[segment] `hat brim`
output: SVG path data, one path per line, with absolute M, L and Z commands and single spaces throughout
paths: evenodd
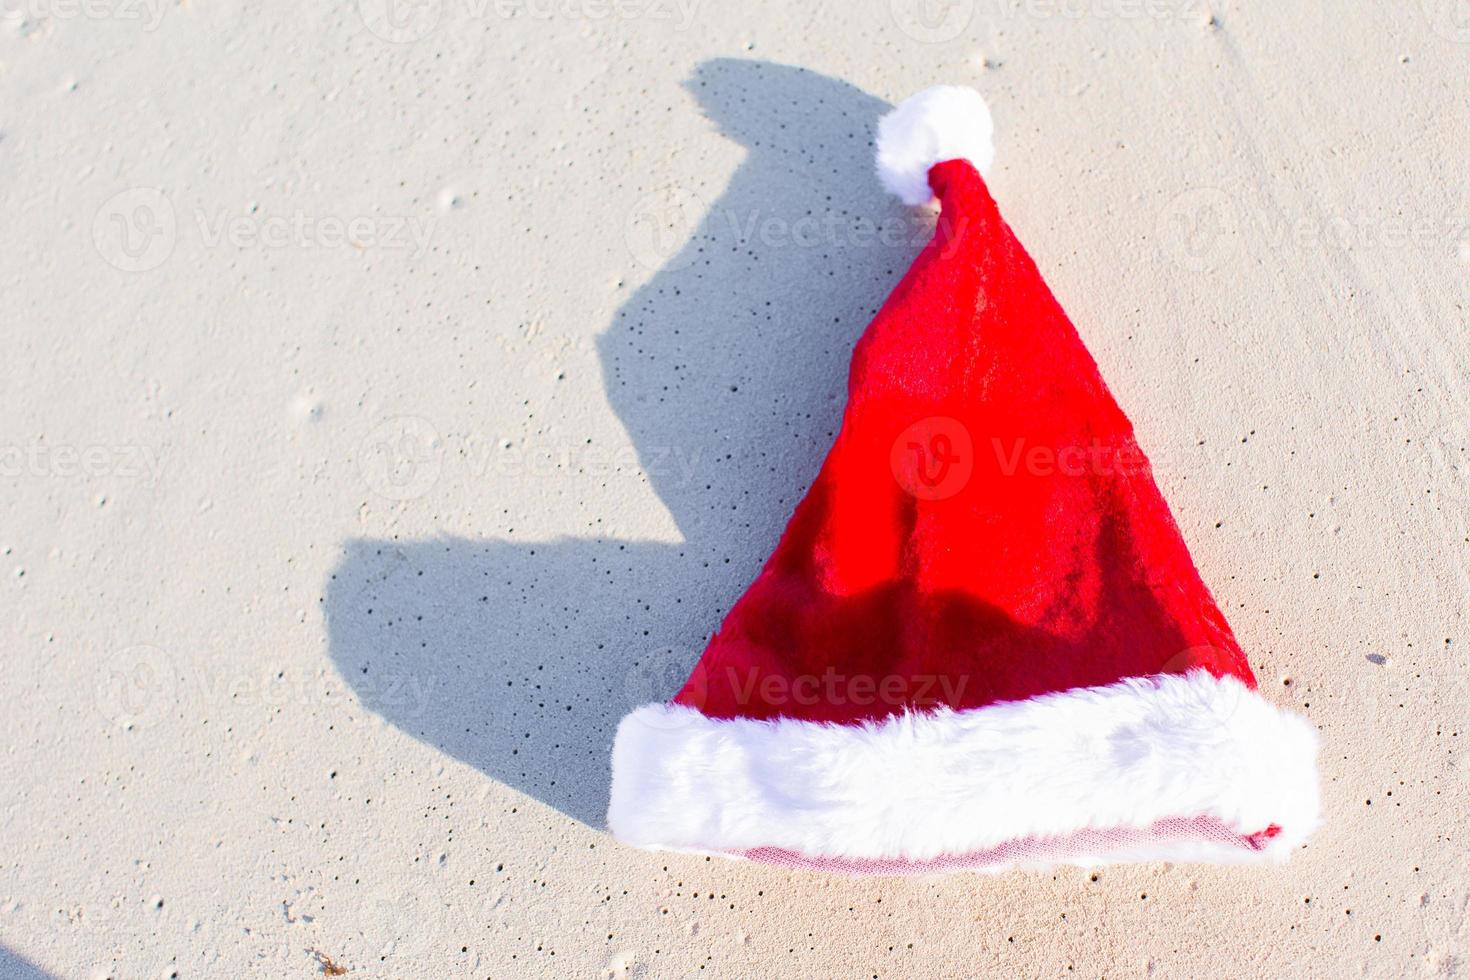
M 944 709 L 846 725 L 790 719 L 713 718 L 677 703 L 648 705 L 631 712 L 619 726 L 613 750 L 609 828 L 620 841 L 646 848 L 709 853 L 849 872 L 906 873 L 1148 860 L 1230 863 L 1283 860 L 1319 823 L 1315 731 L 1301 716 L 1274 706 L 1236 678 L 1196 670 L 1184 675 L 1159 675 L 958 711 Z

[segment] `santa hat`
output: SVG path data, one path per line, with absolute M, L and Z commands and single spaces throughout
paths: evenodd
M 940 203 L 936 232 L 853 350 L 846 413 L 834 446 L 762 572 L 730 612 L 672 703 L 641 706 L 621 721 L 613 750 L 609 828 L 631 845 L 857 872 L 895 873 L 1156 859 L 1231 863 L 1283 859 L 1306 839 L 1320 819 L 1313 727 L 1262 697 L 1246 658 L 1196 569 L 1131 429 L 1070 322 L 999 212 L 982 177 L 993 157 L 991 116 L 977 92 L 948 86 L 918 94 L 881 119 L 877 140 L 878 173 L 886 187 L 908 204 Z

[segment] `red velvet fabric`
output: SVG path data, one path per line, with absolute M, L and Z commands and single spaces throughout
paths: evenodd
M 1232 632 L 1199 576 L 1132 431 L 1069 320 L 999 212 L 980 174 L 966 161 L 935 164 L 928 177 L 942 207 L 935 235 L 854 348 L 843 428 L 762 573 L 731 610 L 675 701 L 716 717 L 789 717 L 815 721 L 852 722 L 945 704 L 960 710 L 1136 676 L 1203 668 L 1256 684 Z

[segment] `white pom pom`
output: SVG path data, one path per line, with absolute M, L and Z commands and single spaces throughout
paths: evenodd
M 966 159 L 983 174 L 987 173 L 994 157 L 993 122 L 986 104 L 978 92 L 965 87 L 939 86 L 921 92 L 905 100 L 879 121 L 877 140 L 877 171 L 885 187 L 907 204 L 913 206 L 929 203 L 933 196 L 928 180 L 928 171 L 936 163 L 954 159 Z

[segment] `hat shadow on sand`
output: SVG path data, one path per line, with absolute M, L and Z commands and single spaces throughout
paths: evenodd
M 897 244 L 853 238 L 853 222 L 913 222 L 880 188 L 872 170 L 871 132 L 887 104 L 844 82 L 806 70 L 759 61 L 721 59 L 703 63 L 685 84 L 718 132 L 744 146 L 746 157 L 689 236 L 629 298 L 597 341 L 606 398 L 626 429 L 645 475 L 680 530 L 682 543 L 567 537 L 533 543 L 466 539 L 350 540 L 325 589 L 324 604 L 330 658 L 365 707 L 417 738 L 592 827 L 605 824 L 612 736 L 621 717 L 638 704 L 668 699 L 682 684 L 723 614 L 753 578 L 820 464 L 840 422 L 850 348 L 919 249 L 915 234 Z M 827 224 L 810 236 L 813 215 Z
M 39 967 L 3 946 L 0 946 L 0 976 L 12 980 L 51 980 L 52 975 L 43 971 Z
M 669 699 L 683 684 L 722 617 L 758 572 L 816 473 L 840 424 L 851 347 L 929 236 L 933 222 L 888 198 L 872 172 L 872 132 L 887 104 L 831 77 L 766 62 L 721 59 L 702 64 L 686 85 L 720 133 L 743 144 L 748 154 L 687 239 L 622 306 L 598 341 L 606 398 L 628 432 L 644 474 L 679 528 L 681 543 L 567 537 L 534 543 L 454 538 L 408 542 L 372 539 L 350 541 L 324 596 L 330 657 L 366 708 L 439 750 L 592 827 L 605 825 L 612 739 L 622 715 L 642 704 Z M 1000 634 L 1026 629 L 969 596 L 960 612 Z

